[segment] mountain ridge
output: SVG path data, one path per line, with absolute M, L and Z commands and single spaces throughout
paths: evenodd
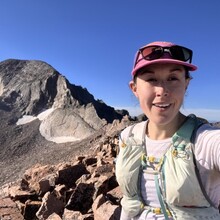
M 77 86 L 71 83 L 55 69 L 50 65 L 43 61 L 9 59 L 4 61 L 0 62 L 0 113 L 1 117 L 0 144 L 0 168 L 2 171 L 0 178 L 0 184 L 8 182 L 17 178 L 26 168 L 30 167 L 36 163 L 51 163 L 68 159 L 77 152 L 81 153 L 88 149 L 90 140 L 106 132 L 106 131 L 115 120 L 121 121 L 124 116 L 130 117 L 128 112 L 125 110 L 118 111 L 102 102 L 98 100 L 95 100 L 94 96 L 81 86 Z M 24 119 L 29 116 L 29 121 Z M 45 113 L 44 117 L 41 116 Z

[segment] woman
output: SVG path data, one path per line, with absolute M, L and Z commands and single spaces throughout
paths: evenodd
M 198 68 L 191 63 L 193 51 L 189 49 L 169 42 L 153 42 L 139 49 L 136 56 L 134 66 L 132 73 L 133 78 L 129 85 L 132 91 L 139 101 L 141 108 L 149 120 L 136 124 L 127 128 L 121 133 L 120 144 L 120 150 L 116 164 L 116 177 L 123 193 L 122 205 L 121 220 L 130 220 L 155 219 L 159 220 L 168 219 L 180 219 L 184 220 L 203 219 L 220 219 L 220 216 L 218 208 L 220 199 L 220 130 L 211 126 L 193 115 L 185 116 L 180 112 L 180 108 L 183 102 L 184 96 L 191 79 L 189 71 L 194 71 Z

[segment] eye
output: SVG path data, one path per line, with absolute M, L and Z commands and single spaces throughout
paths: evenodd
M 177 81 L 178 79 L 176 76 L 172 76 L 168 78 L 168 81 Z
M 148 82 L 157 82 L 157 79 L 155 78 L 149 78 L 145 80 Z

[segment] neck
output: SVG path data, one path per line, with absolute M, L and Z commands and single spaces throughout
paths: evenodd
M 150 121 L 149 120 L 146 132 L 147 136 L 151 139 L 156 140 L 161 140 L 169 138 L 173 136 L 174 134 L 180 127 L 183 123 L 186 117 L 186 116 L 182 115 L 184 114 L 179 113 L 170 123 L 163 125 L 159 125 Z

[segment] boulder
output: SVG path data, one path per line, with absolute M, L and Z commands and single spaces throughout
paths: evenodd
M 17 207 L 16 203 L 9 198 L 2 198 L 4 199 L 0 199 L 0 219 L 3 220 L 15 219 L 18 220 L 24 220 L 24 218 L 23 216 Z
M 114 153 L 118 140 L 115 136 L 104 138 L 104 145 L 100 147 L 101 151 L 105 152 L 101 158 L 101 152 L 94 153 L 87 155 L 76 157 L 71 161 L 67 162 L 59 163 L 55 165 L 43 165 L 37 164 L 25 171 L 21 179 L 6 185 L 0 188 L 1 201 L 9 204 L 0 207 L 0 212 L 4 213 L 9 210 L 21 216 L 21 219 L 30 220 L 36 219 L 43 220 L 49 219 L 68 220 L 76 219 L 79 220 L 119 219 L 121 207 L 120 206 L 120 202 L 122 195 L 119 189 L 115 176 L 114 158 L 115 153 L 112 154 L 106 153 L 107 150 Z

